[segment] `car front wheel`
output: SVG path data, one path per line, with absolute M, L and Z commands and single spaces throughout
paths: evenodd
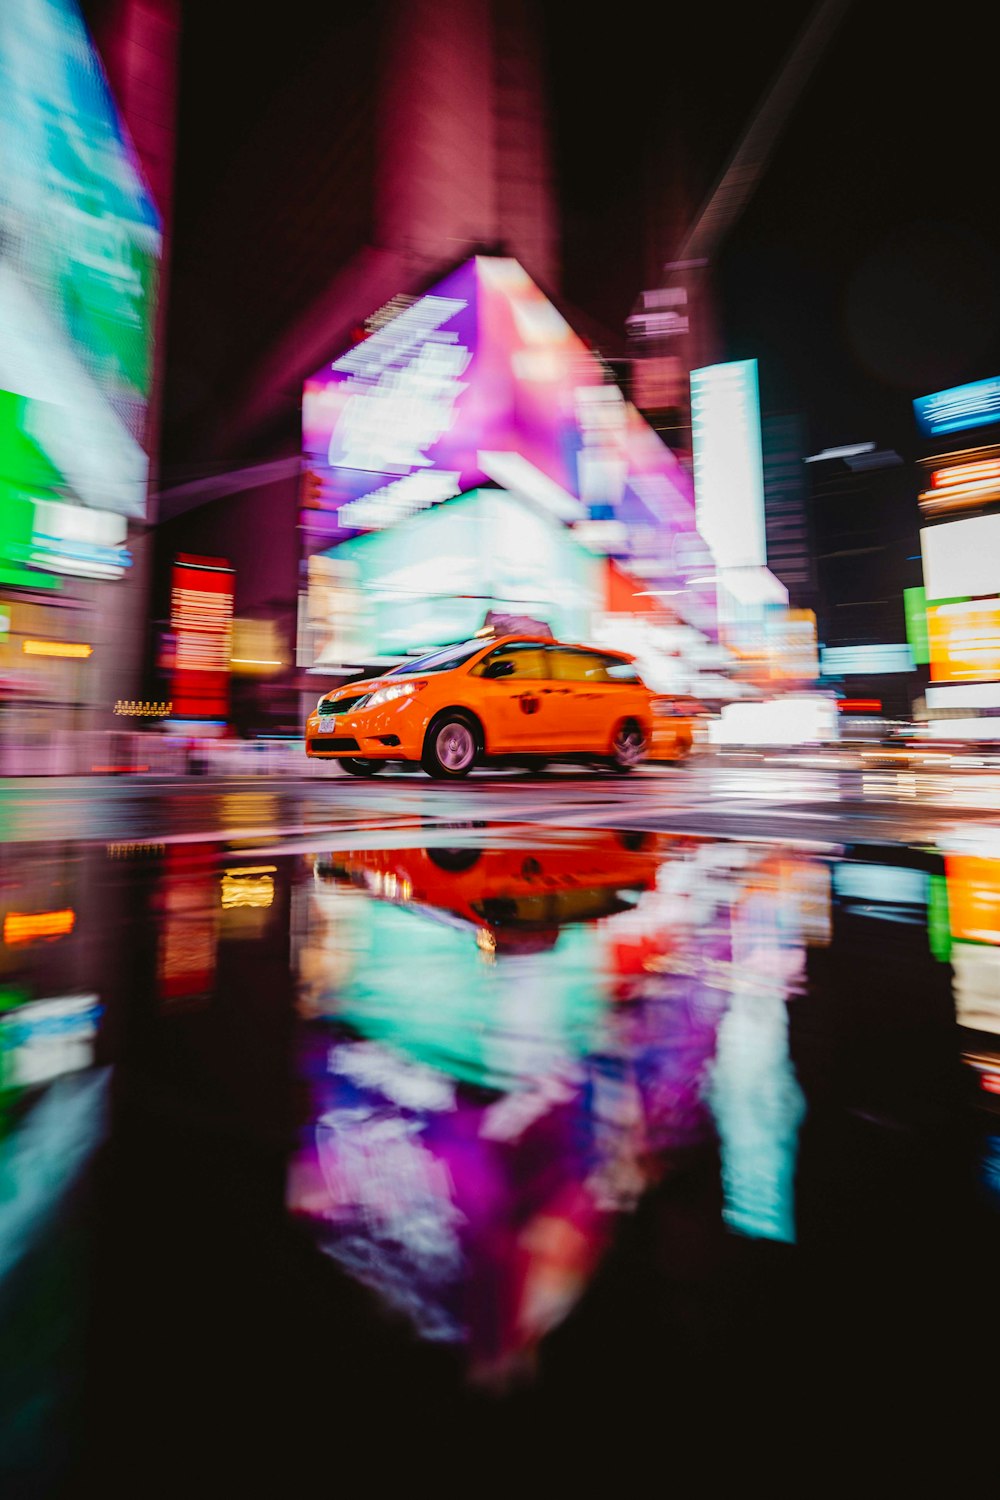
M 456 712 L 446 714 L 430 726 L 426 736 L 422 764 L 428 774 L 438 779 L 456 779 L 464 777 L 474 768 L 478 755 L 478 741 L 475 724 L 467 715 Z

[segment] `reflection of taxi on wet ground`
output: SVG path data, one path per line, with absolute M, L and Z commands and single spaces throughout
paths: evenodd
M 317 880 L 356 886 L 379 898 L 429 914 L 439 913 L 475 930 L 479 945 L 491 951 L 526 952 L 552 946 L 563 925 L 597 920 L 633 906 L 640 893 L 653 887 L 661 857 L 657 835 L 633 831 L 589 834 L 585 845 L 551 849 L 440 847 L 340 852 L 318 857 L 314 868 Z
M 659 723 L 657 759 L 683 755 L 690 746 L 678 719 L 658 713 L 656 696 L 643 684 L 630 655 L 521 634 L 468 641 L 399 665 L 380 678 L 346 685 L 323 696 L 306 723 L 307 755 L 338 760 L 351 775 L 371 775 L 390 761 L 418 762 L 434 778 L 459 778 L 484 761 L 537 767 L 550 759 L 589 762 L 627 773 L 646 756 Z

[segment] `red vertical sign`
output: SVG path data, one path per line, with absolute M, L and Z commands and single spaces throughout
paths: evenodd
M 234 572 L 225 560 L 179 554 L 173 568 L 171 607 L 171 629 L 176 641 L 172 688 L 173 717 L 177 718 L 224 720 L 228 713 L 231 629 L 234 589 Z

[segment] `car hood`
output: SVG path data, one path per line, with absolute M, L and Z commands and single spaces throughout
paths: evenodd
M 335 703 L 347 698 L 354 698 L 373 692 L 384 684 L 382 679 L 373 679 L 354 682 L 333 690 L 324 697 L 323 702 Z

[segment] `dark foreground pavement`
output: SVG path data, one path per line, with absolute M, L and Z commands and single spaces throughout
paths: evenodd
M 0 788 L 0 1494 L 326 1494 L 360 1482 L 375 1490 L 597 1484 L 604 1459 L 615 1487 L 768 1482 L 789 1466 L 807 1491 L 845 1462 L 853 1485 L 888 1471 L 897 1488 L 930 1460 L 989 1445 L 1000 1242 L 1000 838 L 990 777 L 864 778 L 814 769 L 694 766 L 621 780 L 581 775 L 478 777 L 456 788 L 401 775 L 367 783 L 40 783 Z

